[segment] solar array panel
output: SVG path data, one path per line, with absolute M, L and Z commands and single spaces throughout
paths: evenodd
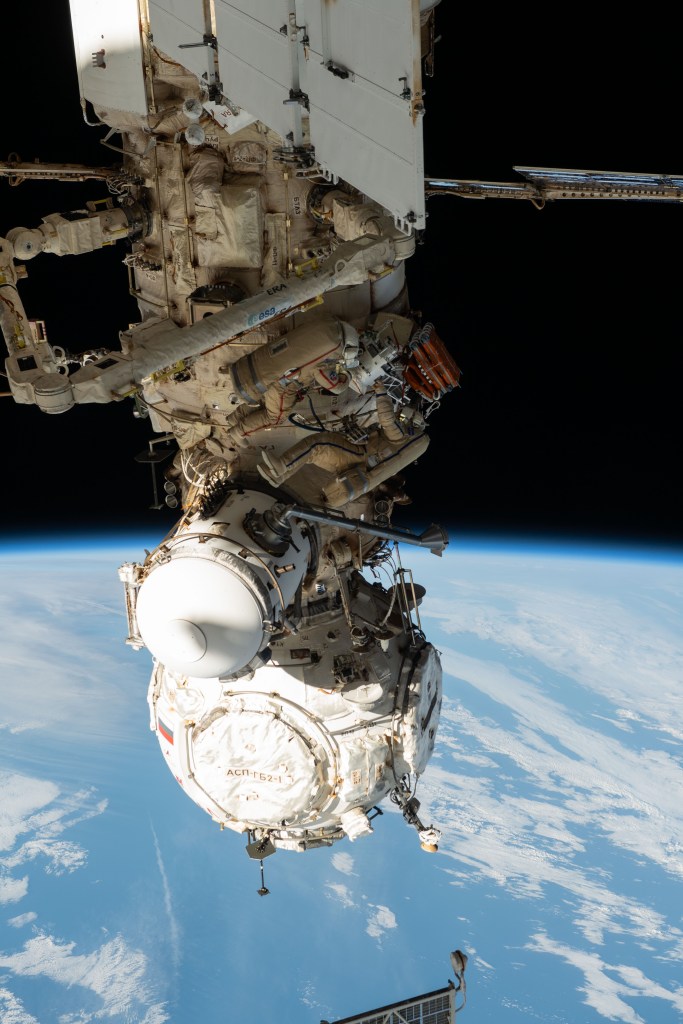
M 448 988 L 443 990 L 412 998 L 378 1009 L 373 1010 L 335 1022 L 335 1024 L 453 1024 L 455 1011 L 455 988 Z

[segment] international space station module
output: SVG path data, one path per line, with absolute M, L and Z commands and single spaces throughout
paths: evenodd
M 442 700 L 440 656 L 422 632 L 418 608 L 424 592 L 399 557 L 400 541 L 441 553 L 448 539 L 437 525 L 418 535 L 391 525 L 394 508 L 408 502 L 404 474 L 428 447 L 428 417 L 461 376 L 433 326 L 411 311 L 404 267 L 426 222 L 422 157 L 423 73 L 432 71 L 436 0 L 374 0 L 339 4 L 307 0 L 70 0 L 83 117 L 99 131 L 113 166 L 25 164 L 15 157 L 1 169 L 14 185 L 28 178 L 99 181 L 108 191 L 82 209 L 45 216 L 39 227 L 13 227 L 0 242 L 0 324 L 8 346 L 7 375 L 14 399 L 57 415 L 78 404 L 129 400 L 158 436 L 149 443 L 149 461 L 165 456 L 162 493 L 180 520 L 144 561 L 122 565 L 130 645 L 148 648 L 155 660 L 148 695 L 151 725 L 170 770 L 191 798 L 221 826 L 247 835 L 249 852 L 260 859 L 276 849 L 305 850 L 369 834 L 381 800 L 390 795 L 428 850 L 435 850 L 439 833 L 421 821 L 414 786 L 432 754 Z M 40 253 L 77 256 L 119 242 L 141 318 L 120 335 L 120 345 L 77 354 L 49 344 L 42 321 L 29 321 L 16 288 L 26 262 Z

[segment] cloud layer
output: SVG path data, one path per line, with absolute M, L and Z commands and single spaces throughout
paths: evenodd
M 89 990 L 99 997 L 102 1004 L 97 1016 L 125 1019 L 130 1019 L 132 1013 L 143 1011 L 146 1024 L 162 1024 L 169 1019 L 163 1006 L 155 1002 L 155 993 L 148 982 L 148 960 L 140 951 L 129 948 L 119 935 L 90 953 L 76 953 L 74 942 L 64 942 L 48 934 L 40 933 L 27 941 L 21 951 L 11 954 L 0 954 L 0 966 L 20 976 L 45 977 L 66 987 L 79 986 Z M 83 1019 L 94 1019 L 94 1014 Z
M 51 746 L 60 742 L 88 744 L 106 739 L 109 744 L 127 739 L 124 724 L 127 711 L 126 661 L 129 671 L 139 671 L 143 677 L 149 668 L 125 646 L 126 626 L 124 605 L 116 568 L 123 559 L 124 549 L 107 557 L 104 552 L 69 551 L 67 555 L 57 551 L 17 554 L 0 552 L 5 587 L 0 588 L 0 619 L 3 623 L 0 729 L 15 735 L 27 732 L 48 734 Z
M 584 1000 L 606 1018 L 639 1023 L 640 1017 L 623 999 L 647 994 L 678 1009 L 681 995 L 626 965 L 610 968 L 596 950 L 605 944 L 627 938 L 665 960 L 680 956 L 683 940 L 680 924 L 667 901 L 657 903 L 654 887 L 635 882 L 635 876 L 662 873 L 676 886 L 683 876 L 683 792 L 681 693 L 683 577 L 682 566 L 494 554 L 460 559 L 458 578 L 431 590 L 420 612 L 442 654 L 446 694 L 436 756 L 420 783 L 421 797 L 444 834 L 441 850 L 450 863 L 448 874 L 458 887 L 490 882 L 517 900 L 561 900 L 575 931 L 575 947 L 538 932 L 528 946 L 584 971 Z M 619 867 L 607 872 L 605 860 Z
M 74 1015 L 63 1015 L 63 1023 L 85 1024 L 96 1018 L 135 1019 L 150 1024 L 162 1024 L 169 1017 L 150 980 L 150 963 L 144 952 L 132 948 L 120 934 L 87 953 L 78 952 L 74 941 L 66 941 L 41 928 L 39 916 L 34 910 L 10 917 L 7 923 L 15 930 L 31 923 L 33 934 L 18 950 L 0 950 L 0 968 L 24 978 L 47 979 L 60 984 L 69 995 L 66 1002 L 79 1004 L 78 989 L 88 990 L 99 1002 L 99 1008 L 91 1013 L 80 1005 Z M 41 866 L 45 874 L 55 876 L 72 873 L 87 866 L 88 853 L 79 842 L 63 838 L 64 832 L 100 815 L 107 809 L 107 802 L 92 788 L 75 790 L 61 789 L 56 783 L 13 772 L 0 771 L 0 793 L 2 797 L 0 819 L 0 904 L 16 905 L 29 893 L 31 876 L 21 869 Z M 7 988 L 0 991 L 0 1005 L 3 1021 L 30 1024 L 35 1020 L 15 994 Z M 157 847 L 165 899 L 170 898 L 161 855 Z M 174 956 L 180 950 L 177 930 L 173 936 Z

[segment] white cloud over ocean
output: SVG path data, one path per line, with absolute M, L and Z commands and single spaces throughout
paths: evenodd
M 355 874 L 353 869 L 354 865 L 354 861 L 352 855 L 345 851 L 335 851 L 332 856 L 332 864 L 333 868 L 341 873 L 349 876 Z
M 369 904 L 370 912 L 367 919 L 366 930 L 367 934 L 372 938 L 376 940 L 381 940 L 387 931 L 394 930 L 397 926 L 397 921 L 394 913 L 387 906 Z
M 348 908 L 356 907 L 356 902 L 348 886 L 342 883 L 334 882 L 327 882 L 325 885 L 325 895 L 329 898 L 339 902 L 343 907 Z
M 0 770 L 0 902 L 16 901 L 26 895 L 28 888 L 28 876 L 17 877 L 11 873 L 34 861 L 40 863 L 47 874 L 59 875 L 72 872 L 84 866 L 87 861 L 87 853 L 79 843 L 61 838 L 63 832 L 82 822 L 102 814 L 108 803 L 91 788 L 72 791 L 62 790 L 53 782 L 18 773 Z
M 127 711 L 127 680 L 121 666 L 128 658 L 144 677 L 148 667 L 140 660 L 136 666 L 132 652 L 125 645 L 126 627 L 121 585 L 115 572 L 123 554 L 112 549 L 111 558 L 86 556 L 76 550 L 69 552 L 69 572 L 64 572 L 64 554 L 51 551 L 15 554 L 2 552 L 3 577 L 7 582 L 0 589 L 0 618 L 3 623 L 2 678 L 0 685 L 0 728 L 15 736 L 23 732 L 49 732 L 51 743 L 58 742 L 63 734 L 69 742 L 93 743 L 106 738 L 108 743 L 127 737 L 122 727 Z M 111 621 L 120 620 L 120 642 L 112 643 Z
M 324 885 L 324 893 L 327 898 L 339 904 L 345 910 L 363 914 L 365 918 L 365 933 L 380 945 L 387 932 L 397 929 L 397 921 L 394 912 L 387 906 L 380 904 L 374 904 L 369 902 L 365 894 L 356 894 L 352 881 L 348 884 L 332 880 L 328 880 Z M 340 851 L 335 854 L 332 861 L 334 867 L 346 875 L 351 876 L 357 874 L 352 871 L 353 863 L 352 856 Z
M 37 919 L 37 915 L 34 911 L 30 911 L 8 919 L 7 923 L 14 928 L 21 928 Z
M 19 902 L 28 893 L 28 875 L 21 878 L 10 877 L 0 873 L 0 904 L 9 904 Z
M 583 984 L 579 987 L 585 997 L 585 1003 L 607 1019 L 620 1021 L 626 1024 L 646 1024 L 652 1018 L 640 1016 L 625 1000 L 629 998 L 645 998 L 662 1000 L 683 1014 L 683 986 L 679 985 L 674 992 L 648 978 L 641 969 L 630 965 L 606 963 L 597 953 L 555 942 L 542 932 L 533 936 L 528 948 L 538 952 L 554 955 L 562 959 L 583 975 Z
M 76 943 L 51 934 L 40 926 L 40 915 L 32 910 L 7 918 L 7 924 L 15 930 L 31 923 L 32 936 L 20 948 L 0 950 L 0 970 L 25 978 L 46 978 L 65 987 L 65 1023 L 84 1024 L 96 1019 L 109 1018 L 132 1020 L 153 1024 L 163 1024 L 168 1018 L 164 1001 L 160 1000 L 151 980 L 151 965 L 145 953 L 130 946 L 120 934 L 87 952 L 78 951 Z M 30 892 L 31 876 L 25 869 L 39 867 L 48 875 L 57 876 L 72 873 L 87 866 L 88 854 L 81 844 L 63 835 L 66 831 L 103 813 L 108 803 L 92 788 L 72 789 L 16 772 L 0 771 L 0 904 L 16 906 Z M 0 989 L 0 1013 L 3 1023 L 33 1024 L 34 1018 L 10 988 Z M 88 990 L 99 999 L 100 1007 L 94 1014 L 82 1008 L 78 988 Z M 160 853 L 157 849 L 167 909 L 170 895 Z M 172 933 L 174 958 L 179 949 L 179 935 L 177 931 Z M 66 1004 L 71 1004 L 73 1012 L 66 1011 Z
M 168 934 L 171 951 L 172 962 L 174 973 L 178 972 L 182 957 L 182 935 L 174 907 L 174 901 L 165 865 L 162 856 L 156 832 L 152 826 L 152 831 L 156 860 L 162 887 L 164 904 L 168 925 Z
M 0 932 L 0 967 L 5 985 L 0 998 L 0 1019 L 31 1024 L 48 991 L 52 991 L 59 1024 L 84 1024 L 105 1019 L 134 1021 L 138 1024 L 161 1024 L 169 1019 L 166 1003 L 159 993 L 169 988 L 169 968 L 178 970 L 181 942 L 168 875 L 159 844 L 154 836 L 162 892 L 159 904 L 170 944 L 170 962 L 157 955 L 155 924 L 137 905 L 130 892 L 120 891 L 121 902 L 110 906 L 111 891 L 89 889 L 101 880 L 88 870 L 89 852 L 82 840 L 90 831 L 81 827 L 106 812 L 109 803 L 103 793 L 123 747 L 147 735 L 147 716 L 143 705 L 138 719 L 130 726 L 131 698 L 144 690 L 151 665 L 126 647 L 125 606 L 116 568 L 130 554 L 102 547 L 97 549 L 2 552 L 0 611 L 3 621 L 0 681 L 0 733 L 7 756 L 0 761 L 0 902 L 7 911 L 5 932 Z M 108 870 L 108 854 L 98 825 L 97 870 Z M 84 922 L 68 894 L 76 891 L 84 906 Z M 83 876 L 81 884 L 59 879 L 75 873 Z M 11 981 L 19 978 L 33 980 L 15 991 Z M 30 764 L 34 770 L 8 770 L 14 764 Z M 119 801 L 121 793 L 112 787 L 112 798 Z M 28 896 L 32 909 L 21 912 Z M 51 984 L 63 987 L 58 996 Z
M 146 1024 L 162 1024 L 169 1019 L 163 1003 L 158 1001 L 154 988 L 150 985 L 148 960 L 141 951 L 130 948 L 120 935 L 87 954 L 76 952 L 75 943 L 63 941 L 49 934 L 41 933 L 28 940 L 21 951 L 10 954 L 0 953 L 0 967 L 20 976 L 43 976 L 68 988 L 79 986 L 87 989 L 100 998 L 101 1007 L 96 1016 L 125 1019 L 136 1019 L 131 1015 L 143 1013 Z
M 683 604 L 683 565 L 641 570 L 637 564 L 592 565 L 585 560 L 493 555 L 463 561 L 461 575 L 429 594 L 420 610 L 423 621 L 437 623 L 449 640 L 439 642 L 445 678 L 445 697 L 436 755 L 419 785 L 426 813 L 444 833 L 440 849 L 452 884 L 469 888 L 488 881 L 513 899 L 558 901 L 575 929 L 576 947 L 537 935 L 527 948 L 550 953 L 584 971 L 585 1001 L 605 1017 L 640 1024 L 641 1019 L 626 1000 L 646 995 L 678 1007 L 681 994 L 647 977 L 647 958 L 635 974 L 627 965 L 610 967 L 598 951 L 607 943 L 628 938 L 660 960 L 674 960 L 683 942 L 680 920 L 640 885 L 627 884 L 639 865 L 668 874 L 676 886 L 683 877 L 682 673 L 683 643 L 679 626 Z M 618 856 L 621 873 L 602 866 Z
M 0 986 L 0 1018 L 4 1024 L 39 1024 L 36 1018 L 26 1011 L 21 1001 L 9 990 Z

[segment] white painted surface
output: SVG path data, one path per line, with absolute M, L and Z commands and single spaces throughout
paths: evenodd
M 213 48 L 206 46 L 187 45 L 201 43 L 208 32 L 204 12 L 203 0 L 149 0 L 149 14 L 154 46 L 168 56 L 182 64 L 200 78 L 213 72 Z
M 95 106 L 143 114 L 147 114 L 147 108 L 137 0 L 70 0 L 72 24 L 77 68 L 81 95 Z M 100 66 L 93 65 L 93 54 L 104 51 L 100 58 Z

